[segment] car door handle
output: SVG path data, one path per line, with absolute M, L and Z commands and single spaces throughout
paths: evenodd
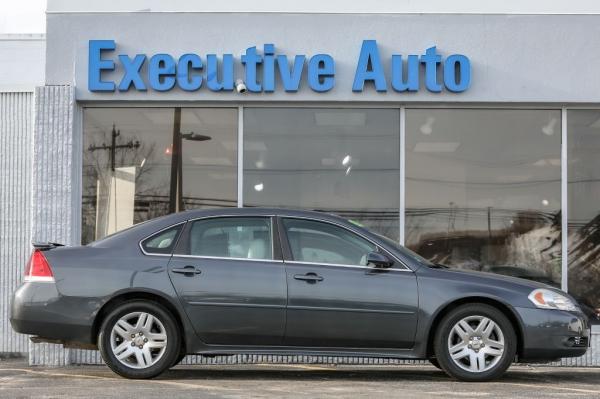
M 319 282 L 324 280 L 325 279 L 321 276 L 314 273 L 307 273 L 303 275 L 298 274 L 294 275 L 294 279 L 298 280 L 305 281 L 308 283 L 314 283 Z
M 201 270 L 193 266 L 189 265 L 179 268 L 172 268 L 171 271 L 173 273 L 183 274 L 186 276 L 191 276 L 189 277 L 199 274 L 201 274 Z

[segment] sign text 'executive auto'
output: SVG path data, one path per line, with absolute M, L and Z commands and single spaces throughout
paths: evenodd
M 212 91 L 233 91 L 236 79 L 234 68 L 235 60 L 233 54 L 223 54 L 220 58 L 215 54 L 209 54 L 204 58 L 197 54 L 188 53 L 176 58 L 168 54 L 162 53 L 149 56 L 142 54 L 133 55 L 119 54 L 115 57 L 116 44 L 115 40 L 89 40 L 88 89 L 93 92 L 127 91 L 132 88 L 139 91 L 155 90 L 160 92 L 172 90 L 177 87 L 185 91 L 197 91 L 204 87 Z M 364 40 L 361 47 L 352 84 L 352 92 L 362 92 L 366 84 L 372 85 L 376 91 L 417 92 L 423 87 L 431 92 L 438 93 L 444 90 L 457 93 L 468 90 L 471 80 L 470 58 L 460 54 L 453 54 L 443 59 L 434 45 L 419 55 L 392 55 L 390 60 L 382 60 L 376 40 Z M 335 59 L 329 54 L 316 54 L 309 58 L 305 55 L 295 55 L 291 61 L 286 54 L 277 54 L 273 44 L 264 44 L 261 52 L 255 47 L 247 48 L 240 58 L 244 73 L 243 80 L 249 92 L 275 92 L 276 82 L 280 82 L 284 92 L 297 92 L 302 84 L 303 76 L 307 76 L 307 82 L 310 89 L 316 92 L 327 92 L 335 87 Z

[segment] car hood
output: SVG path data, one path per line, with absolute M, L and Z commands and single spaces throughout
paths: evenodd
M 487 272 L 468 270 L 447 268 L 449 269 L 436 269 L 453 275 L 464 276 L 472 280 L 473 278 L 482 282 L 492 283 L 495 281 L 497 282 L 514 284 L 524 288 L 529 288 L 533 289 L 540 288 L 547 288 L 555 290 L 557 288 L 546 284 L 526 279 L 493 273 Z

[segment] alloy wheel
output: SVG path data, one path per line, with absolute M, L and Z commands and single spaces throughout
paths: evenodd
M 497 323 L 485 316 L 468 316 L 458 321 L 451 329 L 447 342 L 449 355 L 453 362 L 460 368 L 469 372 L 480 373 L 487 371 L 495 367 L 501 359 L 504 353 L 505 342 L 504 333 Z
M 147 368 L 155 364 L 162 358 L 165 353 L 167 345 L 167 335 L 166 330 L 162 322 L 155 316 L 149 313 L 143 312 L 133 312 L 125 315 L 118 319 L 112 328 L 110 336 L 111 351 L 119 362 L 128 367 L 138 369 L 142 369 Z

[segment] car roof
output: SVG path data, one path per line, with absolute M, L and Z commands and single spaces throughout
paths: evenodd
M 168 227 L 182 223 L 188 220 L 199 218 L 227 216 L 286 216 L 319 219 L 348 225 L 352 223 L 348 220 L 332 214 L 314 211 L 297 210 L 278 208 L 267 208 L 255 207 L 235 208 L 231 208 L 197 209 L 166 215 L 137 224 L 125 229 L 88 244 L 90 246 L 108 246 L 119 245 L 123 239 L 125 241 L 129 238 L 133 240 L 138 240 L 146 237 Z
M 326 219 L 334 221 L 343 221 L 347 222 L 347 220 L 337 215 L 325 212 L 280 208 L 246 207 L 242 208 L 226 208 L 204 209 L 196 209 L 182 212 L 177 215 L 183 219 L 190 219 L 211 216 L 282 216 L 301 217 L 322 219 Z

